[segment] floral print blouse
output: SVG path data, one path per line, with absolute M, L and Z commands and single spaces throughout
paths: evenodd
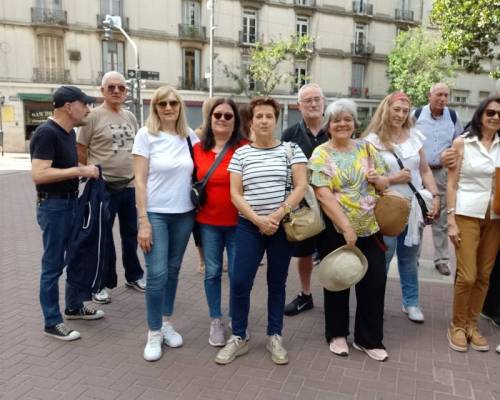
M 367 181 L 366 176 L 369 168 L 373 167 L 379 175 L 387 175 L 387 167 L 384 161 L 378 153 L 374 146 L 363 140 L 357 140 L 353 149 L 347 152 L 340 152 L 331 148 L 328 142 L 321 145 L 315 149 L 307 167 L 311 170 L 311 185 L 318 187 L 327 187 L 332 191 L 354 230 L 359 237 L 369 236 L 379 231 L 379 227 L 377 223 L 373 212 L 378 196 L 374 186 Z

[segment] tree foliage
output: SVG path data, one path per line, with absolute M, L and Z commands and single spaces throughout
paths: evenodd
M 426 103 L 428 90 L 434 83 L 444 81 L 453 75 L 453 68 L 441 56 L 438 51 L 439 40 L 423 28 L 419 27 L 401 33 L 397 36 L 395 46 L 388 56 L 388 67 L 387 74 L 390 81 L 390 91 L 402 90 L 411 98 L 413 104 L 418 106 Z
M 500 60 L 500 54 L 497 47 L 500 43 L 500 0 L 434 0 L 431 16 L 431 21 L 440 27 L 442 34 L 442 40 L 440 48 L 442 54 L 448 54 L 454 59 L 462 59 L 467 72 L 481 72 L 481 67 L 480 63 L 481 59 L 493 59 Z M 497 65 L 493 75 L 500 77 L 500 69 Z
M 313 39 L 309 36 L 305 35 L 299 37 L 294 35 L 289 38 L 284 40 L 271 41 L 267 43 L 262 43 L 258 42 L 250 51 L 250 64 L 247 70 L 243 74 L 240 67 L 231 67 L 224 64 L 222 68 L 224 74 L 235 81 L 238 85 L 240 92 L 245 92 L 248 96 L 257 95 L 261 96 L 271 94 L 279 84 L 287 82 L 293 82 L 297 78 L 294 73 L 283 73 L 280 68 L 284 62 L 293 60 L 294 58 L 307 61 L 312 56 L 312 47 Z M 250 90 L 248 86 L 249 79 L 255 81 L 255 90 Z M 302 80 L 309 78 L 301 76 Z

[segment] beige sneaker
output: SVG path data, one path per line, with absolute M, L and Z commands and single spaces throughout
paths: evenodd
M 238 336 L 232 335 L 230 339 L 226 343 L 224 347 L 218 352 L 215 358 L 215 363 L 223 365 L 231 363 L 237 357 L 246 354 L 248 351 L 248 346 L 247 341 Z
M 288 363 L 288 358 L 287 351 L 284 347 L 282 341 L 282 337 L 276 334 L 269 337 L 269 341 L 266 347 L 271 354 L 272 361 L 276 364 L 280 365 Z
M 469 341 L 472 348 L 477 351 L 485 351 L 483 352 L 489 351 L 489 345 L 486 339 L 481 333 L 477 327 L 478 326 L 473 326 L 475 327 L 469 327 L 467 330 L 467 338 Z
M 447 336 L 450 348 L 456 351 L 461 352 L 466 352 L 468 349 L 468 345 L 466 333 L 465 329 L 455 326 L 450 323 L 450 325 L 447 331 Z

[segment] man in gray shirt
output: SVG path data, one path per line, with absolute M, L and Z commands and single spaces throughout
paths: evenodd
M 450 275 L 447 227 L 446 200 L 447 170 L 443 166 L 441 162 L 441 154 L 446 150 L 451 147 L 453 141 L 463 130 L 459 119 L 455 111 L 447 107 L 449 93 L 449 89 L 447 85 L 443 83 L 436 83 L 431 88 L 428 96 L 429 100 L 429 104 L 415 111 L 414 115 L 416 122 L 416 127 L 422 132 L 425 137 L 424 145 L 424 151 L 438 188 L 438 192 L 440 196 L 440 215 L 432 225 L 432 229 L 435 253 L 434 262 L 435 267 L 442 275 Z

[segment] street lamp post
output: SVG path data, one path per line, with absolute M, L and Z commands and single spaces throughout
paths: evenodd
M 132 97 L 135 98 L 138 114 L 140 126 L 143 126 L 143 110 L 141 98 L 141 75 L 139 57 L 138 49 L 136 44 L 122 27 L 121 21 L 121 17 L 119 16 L 106 15 L 105 19 L 102 23 L 105 31 L 105 36 L 108 40 L 111 35 L 111 29 L 115 29 L 119 30 L 133 48 L 136 60 L 135 74 L 136 84 L 136 95 Z
M 214 78 L 213 80 L 214 72 L 214 32 L 215 28 L 214 19 L 214 12 L 215 0 L 209 0 L 207 4 L 210 14 L 209 38 L 209 70 L 210 68 L 209 75 L 209 98 L 213 97 L 213 92 Z
M 2 150 L 1 149 L 2 158 L 4 155 L 4 139 L 3 124 L 3 120 L 2 111 L 5 100 L 5 96 L 0 96 L 0 143 Z

